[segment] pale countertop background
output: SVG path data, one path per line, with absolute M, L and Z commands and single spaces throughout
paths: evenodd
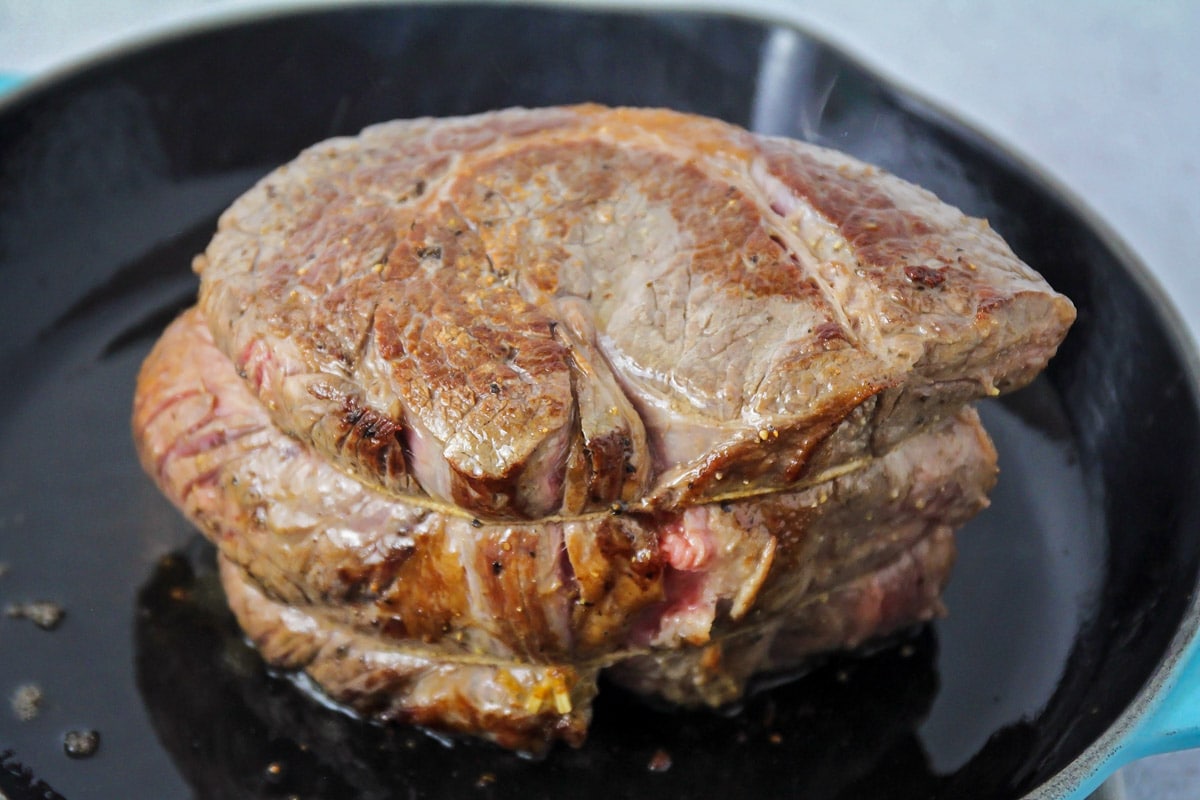
M 1146 265 L 1195 342 L 1200 339 L 1200 73 L 1200 3 L 1196 0 L 1010 0 L 1001 4 L 973 0 L 912 0 L 903 4 L 875 0 L 725 0 L 659 0 L 656 7 L 755 10 L 802 25 L 1004 143 L 1077 198 L 1124 240 Z M 0 0 L 0 74 L 42 78 L 123 45 L 192 24 L 307 3 L 253 0 Z M 1200 797 L 1200 753 L 1155 757 L 1126 768 L 1106 790 L 1108 797 L 1136 800 L 1195 800 Z

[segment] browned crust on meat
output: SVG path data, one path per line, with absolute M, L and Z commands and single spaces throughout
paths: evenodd
M 306 670 L 332 697 L 369 716 L 484 736 L 506 747 L 537 751 L 556 739 L 578 745 L 585 733 L 598 671 L 620 661 L 624 680 L 682 703 L 723 704 L 736 698 L 751 673 L 793 666 L 815 651 L 859 642 L 926 618 L 940 607 L 936 601 L 949 566 L 950 530 L 982 508 L 995 475 L 995 452 L 972 411 L 965 410 L 860 469 L 811 489 L 691 508 L 679 514 L 623 513 L 550 523 L 482 523 L 413 506 L 355 481 L 276 428 L 192 309 L 169 327 L 146 360 L 139 377 L 133 420 L 138 455 L 161 489 L 220 548 L 224 583 L 238 620 L 268 661 L 281 667 Z
M 144 466 L 169 498 L 234 562 L 278 601 L 322 610 L 328 618 L 386 642 L 409 641 L 456 656 L 604 662 L 625 649 L 671 645 L 674 638 L 698 645 L 722 637 L 738 626 L 784 613 L 803 596 L 874 570 L 940 526 L 958 525 L 983 507 L 995 475 L 995 452 L 973 413 L 968 411 L 854 473 L 807 490 L 693 508 L 681 515 L 614 514 L 556 523 L 484 524 L 416 507 L 356 483 L 277 429 L 216 347 L 196 311 L 173 322 L 142 366 L 134 412 L 135 441 Z M 681 547 L 698 553 L 672 556 Z
M 482 663 L 452 659 L 407 643 L 372 637 L 327 619 L 313 609 L 298 610 L 270 598 L 253 580 L 222 556 L 220 561 L 222 586 L 240 626 L 269 663 L 288 669 L 304 670 L 329 697 L 367 717 L 381 721 L 417 725 L 441 732 L 481 737 L 509 749 L 540 753 L 557 740 L 578 747 L 585 739 L 596 689 L 596 670 L 562 664 Z
M 222 215 L 217 235 L 193 264 L 201 279 L 199 303 L 168 328 L 140 372 L 132 422 L 140 460 L 164 492 L 220 550 L 222 579 L 239 622 L 271 664 L 306 671 L 331 696 L 365 715 L 487 737 L 506 747 L 538 751 L 554 740 L 583 741 L 599 672 L 610 667 L 632 687 L 685 704 L 719 705 L 735 700 L 757 671 L 795 668 L 816 652 L 854 646 L 942 613 L 940 595 L 953 561 L 953 529 L 986 506 L 997 456 L 969 402 L 1023 386 L 1047 364 L 1074 319 L 1074 309 L 990 229 L 917 187 L 839 153 L 671 111 L 580 106 L 388 123 L 316 145 L 265 178 Z
M 1074 308 L 1017 258 L 982 221 L 968 219 L 921 190 L 847 157 L 802 144 L 758 137 L 725 123 L 666 111 L 581 106 L 387 124 L 317 146 L 268 177 L 232 206 L 196 270 L 202 275 L 201 304 L 218 344 L 238 365 L 280 426 L 361 479 L 400 496 L 425 499 L 486 519 L 535 519 L 602 510 L 615 502 L 656 512 L 727 497 L 785 490 L 821 479 L 847 459 L 870 457 L 895 445 L 921 411 L 910 398 L 946 394 L 943 408 L 1025 384 L 1048 361 L 1074 317 Z M 623 394 L 608 428 L 579 401 L 581 372 L 612 382 Z M 591 342 L 558 335 L 564 298 L 584 300 L 596 334 Z M 855 419 L 879 429 L 860 435 Z
M 598 516 L 585 522 L 489 525 L 408 505 L 359 483 L 313 456 L 305 446 L 279 431 L 215 346 L 196 310 L 185 313 L 166 330 L 141 369 L 132 418 L 141 463 L 167 496 L 228 556 L 284 603 L 335 607 L 346 623 L 387 639 L 442 643 L 448 652 L 500 652 L 535 659 L 551 655 L 587 658 L 620 645 L 639 610 L 662 600 L 662 564 L 654 528 L 629 516 Z
M 488 661 L 450 657 L 412 642 L 398 642 L 361 633 L 313 608 L 295 608 L 276 601 L 229 560 L 221 558 L 221 582 L 240 625 L 268 661 L 284 668 L 305 670 L 328 696 L 373 719 L 420 725 L 443 732 L 481 736 L 507 748 L 539 753 L 558 740 L 577 747 L 584 741 L 597 688 L 598 665 Z M 955 556 L 951 531 L 939 529 L 876 571 L 807 596 L 772 626 L 749 626 L 703 646 L 630 655 L 608 669 L 615 680 L 643 694 L 658 695 L 680 705 L 722 706 L 740 698 L 751 675 L 767 671 L 796 670 L 815 655 L 836 647 L 856 647 L 945 613 L 939 598 Z

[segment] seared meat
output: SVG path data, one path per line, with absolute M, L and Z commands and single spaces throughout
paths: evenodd
M 722 704 L 736 699 L 753 672 L 795 667 L 815 651 L 850 646 L 935 614 L 954 550 L 949 532 L 983 507 L 995 474 L 995 453 L 970 409 L 910 440 L 860 470 L 803 490 L 691 507 L 679 513 L 609 513 L 543 523 L 483 524 L 461 515 L 424 509 L 358 483 L 273 426 L 267 412 L 215 345 L 199 314 L 193 309 L 170 326 L 143 367 L 134 414 L 143 464 L 167 495 L 220 547 L 226 564 L 224 581 L 239 619 L 269 660 L 306 669 L 334 696 L 362 710 L 451 730 L 481 731 L 510 746 L 534 749 L 545 735 L 579 741 L 600 668 L 621 663 L 622 679 L 680 702 Z M 476 696 L 502 675 L 506 700 Z M 450 700 L 438 700 L 428 686 L 451 687 L 461 679 Z M 414 681 L 427 688 L 393 691 Z
M 415 642 L 371 635 L 315 608 L 292 606 L 273 598 L 224 557 L 221 563 L 222 584 L 241 627 L 268 661 L 284 668 L 303 669 L 330 697 L 376 720 L 411 723 L 446 732 L 473 734 L 509 748 L 537 753 L 556 739 L 578 745 L 585 739 L 601 661 L 554 663 L 449 656 Z M 953 561 L 953 538 L 947 530 L 929 537 L 884 568 L 804 599 L 780 625 L 746 629 L 702 648 L 652 651 L 617 662 L 611 674 L 632 689 L 684 704 L 727 702 L 740 696 L 748 677 L 765 669 L 793 669 L 811 655 L 843 648 L 932 618 L 942 610 L 938 598 Z
M 942 613 L 940 597 L 954 559 L 954 530 L 982 508 L 995 478 L 996 454 L 968 401 L 1023 386 L 1047 363 L 1074 318 L 1074 308 L 1014 255 L 993 231 L 912 185 L 838 153 L 790 141 L 760 137 L 721 122 L 667 111 L 579 106 L 388 123 L 315 146 L 262 180 L 231 207 L 195 268 L 202 278 L 198 305 L 170 326 L 142 367 L 132 421 L 141 462 L 163 491 L 220 550 L 222 581 L 237 619 L 270 663 L 307 672 L 324 692 L 366 715 L 490 738 L 503 746 L 538 751 L 555 741 L 582 742 L 601 671 L 636 690 L 682 704 L 720 706 L 737 700 L 754 674 L 802 669 L 816 653 L 864 644 Z
M 931 532 L 870 571 L 860 571 L 862 564 L 846 571 L 855 576 L 839 583 L 795 594 L 789 605 L 775 609 L 778 616 L 759 614 L 755 622 L 767 616 L 764 625 L 748 624 L 727 630 L 726 635 L 702 647 L 663 649 L 631 657 L 614 665 L 609 674 L 619 682 L 643 694 L 655 694 L 677 704 L 718 706 L 740 698 L 748 679 L 756 674 L 795 673 L 819 654 L 853 648 L 942 615 L 945 611 L 939 597 L 949 578 L 955 552 L 953 534 L 949 526 L 931 526 Z
M 260 585 L 222 557 L 220 576 L 232 609 L 241 627 L 268 661 L 283 668 L 304 669 L 328 696 L 375 720 L 410 723 L 445 732 L 473 734 L 512 749 L 538 753 L 558 739 L 578 746 L 584 740 L 596 691 L 598 664 L 566 664 L 449 656 L 416 641 L 390 639 L 359 630 L 310 607 L 295 607 L 271 598 Z
M 530 519 L 604 509 L 616 501 L 652 511 L 812 484 L 851 468 L 970 399 L 1017 387 L 1032 378 L 1050 358 L 1074 316 L 1073 307 L 1016 257 L 984 221 L 966 218 L 927 192 L 844 155 L 797 142 L 759 137 L 722 122 L 669 112 L 584 106 L 390 123 L 317 145 L 264 179 L 222 217 L 218 234 L 195 266 L 202 279 L 200 304 L 220 349 L 234 361 L 281 427 L 363 481 L 426 505 L 452 506 L 483 519 Z

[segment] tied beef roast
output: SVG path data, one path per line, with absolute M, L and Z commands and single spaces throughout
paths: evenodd
M 147 473 L 219 549 L 223 583 L 240 624 L 270 663 L 305 670 L 327 694 L 367 715 L 487 737 L 505 746 L 536 752 L 554 740 L 583 741 L 600 670 L 631 688 L 679 703 L 718 706 L 736 700 L 755 673 L 794 669 L 819 652 L 858 645 L 936 616 L 953 559 L 953 530 L 983 508 L 995 475 L 995 453 L 969 401 L 1022 386 L 1043 369 L 1072 322 L 1075 311 L 988 228 L 908 183 L 838 153 L 670 111 L 579 106 L 388 123 L 315 146 L 262 180 L 229 208 L 196 268 L 201 278 L 199 304 L 170 326 L 142 368 L 134 408 L 134 435 Z

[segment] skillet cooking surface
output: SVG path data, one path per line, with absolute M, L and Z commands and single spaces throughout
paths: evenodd
M 68 613 L 56 631 L 42 631 L 27 620 L 0 617 L 0 791 L 21 798 L 38 779 L 66 797 L 682 797 L 774 796 L 907 798 L 1012 797 L 1038 785 L 1071 761 L 1117 717 L 1150 675 L 1183 617 L 1197 570 L 1197 413 L 1192 380 L 1128 259 L 1028 171 L 981 137 L 883 83 L 837 53 L 793 31 L 730 18 L 683 15 L 626 15 L 511 8 L 376 8 L 287 15 L 185 36 L 112 59 L 20 96 L 0 111 L 0 333 L 0 604 L 51 599 Z M 797 682 L 757 694 L 737 715 L 683 714 L 651 709 L 610 687 L 601 693 L 590 743 L 535 764 L 476 744 L 445 745 L 414 731 L 358 725 L 265 669 L 237 634 L 212 579 L 212 554 L 139 471 L 127 428 L 134 374 L 157 333 L 195 294 L 189 258 L 204 247 L 220 210 L 259 176 L 312 142 L 384 119 L 583 101 L 675 107 L 836 146 L 916 181 L 995 226 L 1023 257 L 1078 304 L 1080 319 L 1047 375 L 1028 390 L 983 410 L 1001 454 L 1002 477 L 991 509 L 961 532 L 961 558 L 947 597 L 951 617 L 872 654 L 835 658 Z M 88 760 L 67 759 L 60 737 L 78 727 L 100 731 L 100 751 Z M 6 701 L 17 686 L 33 682 L 45 692 L 39 716 L 19 722 Z

